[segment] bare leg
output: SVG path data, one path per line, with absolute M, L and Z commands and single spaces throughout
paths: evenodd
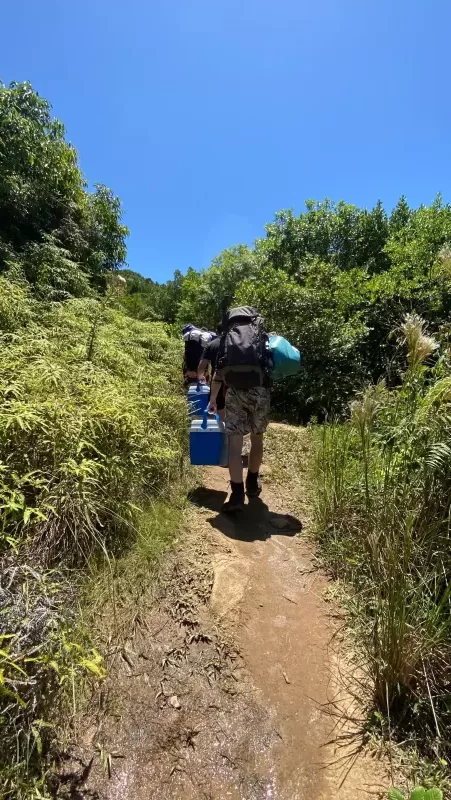
M 251 434 L 251 448 L 249 456 L 248 467 L 249 471 L 253 473 L 258 473 L 263 459 L 263 434 Z
M 243 483 L 242 449 L 243 443 L 243 435 L 231 435 L 229 438 L 229 469 L 231 482 L 237 484 Z
M 219 418 L 222 421 L 224 421 L 225 417 L 225 409 L 222 409 L 217 411 Z

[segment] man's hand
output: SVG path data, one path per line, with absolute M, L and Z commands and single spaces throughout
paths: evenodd
M 217 407 L 216 403 L 212 403 L 210 402 L 208 409 L 209 413 L 214 414 L 218 413 L 217 412 Z

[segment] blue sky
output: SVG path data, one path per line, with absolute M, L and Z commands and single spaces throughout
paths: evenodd
M 69 138 L 79 150 L 81 166 L 90 182 L 105 182 L 121 197 L 131 234 L 128 245 L 130 267 L 159 281 L 170 277 L 175 269 L 202 268 L 224 247 L 241 242 L 253 243 L 277 209 L 291 207 L 301 211 L 304 199 L 329 197 L 371 207 L 379 198 L 390 208 L 403 193 L 413 205 L 430 202 L 439 190 L 448 200 L 451 174 L 451 124 L 449 40 L 451 25 L 450 0 L 171 0 L 76 0 L 19 0 L 2 6 L 2 45 L 0 75 L 4 81 L 29 79 L 37 90 L 52 102 L 55 114 L 65 122 Z

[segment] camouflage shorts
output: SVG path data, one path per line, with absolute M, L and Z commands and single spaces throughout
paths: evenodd
M 258 387 L 247 390 L 240 390 L 229 387 L 226 394 L 225 409 L 225 428 L 227 434 L 232 435 L 263 434 L 266 430 L 269 421 L 270 399 L 270 389 L 263 387 Z

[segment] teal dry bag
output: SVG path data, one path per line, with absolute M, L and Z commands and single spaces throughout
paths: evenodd
M 289 343 L 284 337 L 276 335 L 269 336 L 269 347 L 271 354 L 273 366 L 269 376 L 276 381 L 289 376 L 292 376 L 298 373 L 300 369 L 301 359 L 300 351 Z

